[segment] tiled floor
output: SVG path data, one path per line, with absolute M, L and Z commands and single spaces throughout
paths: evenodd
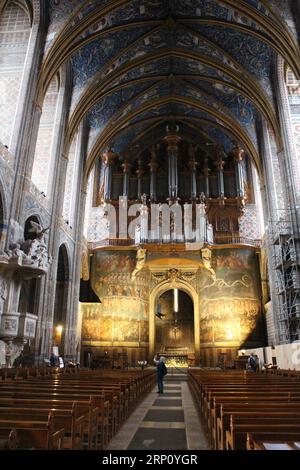
M 186 381 L 186 377 L 181 374 L 175 375 L 166 378 L 164 393 L 162 396 L 156 394 L 156 386 L 152 391 L 137 408 L 110 443 L 108 449 L 114 450 L 208 450 L 208 444 L 203 426 L 199 420 L 197 412 L 189 389 Z

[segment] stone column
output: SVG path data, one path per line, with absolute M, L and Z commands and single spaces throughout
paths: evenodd
M 82 326 L 78 324 L 78 318 L 79 298 L 82 245 L 85 211 L 87 195 L 86 188 L 83 188 L 81 184 L 88 141 L 88 130 L 87 126 L 83 126 L 80 133 L 80 155 L 78 173 L 78 191 L 76 192 L 75 211 L 76 216 L 74 222 L 74 259 L 78 261 L 72 264 L 71 279 L 68 306 L 68 312 L 66 320 L 65 347 L 64 355 L 71 360 L 75 360 L 77 353 L 77 345 L 76 340 L 79 339 L 78 330 Z
M 128 197 L 129 193 L 129 181 L 131 164 L 126 160 L 125 160 L 123 164 L 121 166 L 123 170 L 123 196 Z
M 156 193 L 156 181 L 158 164 L 157 161 L 157 156 L 154 145 L 151 150 L 151 159 L 149 165 L 148 164 L 150 171 L 150 200 L 152 201 L 156 201 L 157 194 Z
M 196 173 L 196 168 L 197 170 L 198 163 L 195 158 L 195 152 L 194 147 L 191 143 L 189 146 L 188 154 L 189 152 L 189 161 L 188 165 L 190 170 L 190 196 L 192 200 L 195 200 L 197 195 Z
M 81 327 L 78 322 L 79 297 L 80 285 L 81 258 L 82 254 L 82 248 L 83 224 L 86 201 L 86 192 L 82 189 L 78 193 L 77 201 L 78 203 L 78 210 L 77 214 L 76 227 L 74 253 L 74 257 L 78 262 L 73 263 L 72 274 L 72 282 L 70 286 L 70 299 L 67 320 L 67 327 L 65 339 L 65 356 L 70 360 L 76 360 L 77 353 L 80 346 L 81 345 L 76 343 L 76 339 L 79 339 L 78 330 L 80 331 Z
M 41 339 L 40 344 L 36 343 L 40 358 L 49 357 L 53 339 L 53 322 L 55 303 L 56 281 L 59 246 L 62 244 L 62 221 L 63 205 L 65 190 L 65 184 L 68 161 L 68 156 L 63 153 L 64 134 L 69 110 L 72 89 L 69 75 L 66 68 L 61 76 L 63 79 L 59 94 L 54 132 L 55 137 L 52 144 L 53 158 L 53 167 L 52 190 L 49 198 L 50 210 L 50 214 L 48 251 L 52 258 L 53 262 L 46 277 L 41 294 L 39 313 L 39 328 Z M 74 261 L 74 256 L 70 252 L 70 272 Z M 73 248 L 71 238 L 69 245 Z M 70 291 L 69 296 L 68 303 L 70 298 Z

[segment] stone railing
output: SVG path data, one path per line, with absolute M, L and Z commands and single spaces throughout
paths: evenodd
M 256 247 L 261 247 L 262 243 L 261 240 L 257 239 L 252 239 L 245 237 L 241 236 L 229 235 L 223 236 L 218 234 L 214 236 L 214 244 L 221 245 L 225 244 L 226 245 L 228 244 L 233 245 L 237 244 L 238 245 L 248 245 Z
M 235 235 L 219 235 L 215 235 L 213 241 L 212 241 L 202 243 L 208 243 L 210 245 L 246 245 L 255 247 L 260 248 L 262 245 L 262 241 L 258 239 L 252 239 L 241 236 Z M 135 240 L 128 238 L 112 238 L 93 242 L 89 242 L 88 245 L 89 250 L 93 250 L 104 247 L 114 247 L 135 246 L 136 244 Z M 146 240 L 142 240 L 140 244 L 162 244 L 166 245 L 167 244 L 189 244 L 196 243 L 195 240 L 167 240 L 150 239 Z

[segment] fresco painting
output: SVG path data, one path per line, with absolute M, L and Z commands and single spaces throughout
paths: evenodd
M 92 267 L 92 286 L 101 299 L 101 304 L 82 304 L 83 319 L 82 324 L 82 338 L 83 344 L 92 341 L 116 343 L 123 343 L 136 345 L 136 343 L 148 343 L 148 322 L 149 308 L 148 297 L 149 295 L 147 281 L 141 276 L 137 277 L 134 283 L 131 282 L 131 276 L 136 264 L 136 251 L 127 251 L 122 254 L 115 254 L 114 252 L 96 253 L 93 260 Z
M 259 281 L 259 268 L 257 255 L 253 250 L 241 249 L 213 250 L 212 266 L 216 274 L 215 279 L 208 280 L 201 288 L 200 297 L 200 330 L 201 346 L 209 344 L 222 343 L 228 343 L 240 345 L 251 344 L 259 344 L 262 340 L 261 293 Z

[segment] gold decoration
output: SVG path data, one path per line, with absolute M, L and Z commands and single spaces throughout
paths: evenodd
M 143 269 L 146 261 L 146 253 L 147 253 L 146 249 L 139 248 L 141 249 L 138 249 L 136 257 L 136 266 L 133 272 L 131 277 L 131 281 L 134 282 L 137 274 L 138 274 L 139 271 Z
M 212 267 L 211 260 L 212 262 L 212 252 L 209 248 L 205 247 L 207 248 L 202 248 L 200 251 L 202 262 L 205 268 L 206 269 L 210 272 L 213 279 L 216 279 L 216 274 L 213 268 Z
M 176 281 L 180 276 L 180 271 L 178 269 L 172 268 L 174 269 L 170 269 L 167 274 L 168 279 L 172 282 L 176 282 Z

